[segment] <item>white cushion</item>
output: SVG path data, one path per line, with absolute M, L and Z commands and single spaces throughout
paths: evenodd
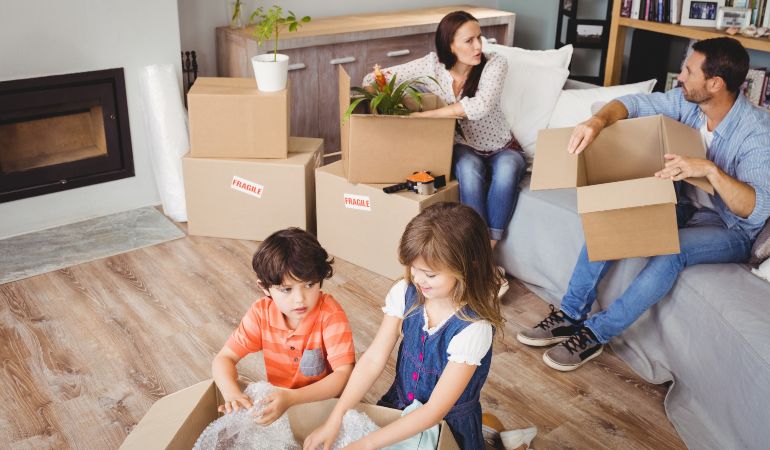
M 590 118 L 592 114 L 592 106 L 593 110 L 616 98 L 627 94 L 650 93 L 656 82 L 655 78 L 647 81 L 632 84 L 588 89 L 571 89 L 562 91 L 559 97 L 548 124 L 548 128 L 572 127 Z
M 542 66 L 563 68 L 568 70 L 573 52 L 573 48 L 571 44 L 554 50 L 530 50 L 514 47 L 510 47 L 497 44 L 491 44 L 482 36 L 482 52 L 494 52 L 505 56 L 508 60 L 509 68 L 514 67 L 514 65 L 519 64 L 530 66 Z

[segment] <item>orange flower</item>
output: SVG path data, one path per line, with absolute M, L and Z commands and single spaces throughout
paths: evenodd
M 378 85 L 381 90 L 387 83 L 387 81 L 383 73 L 381 72 L 380 67 L 377 63 L 374 67 L 374 76 L 376 84 Z

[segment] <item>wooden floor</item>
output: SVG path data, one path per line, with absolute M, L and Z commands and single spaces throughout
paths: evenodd
M 210 377 L 210 361 L 258 293 L 249 260 L 257 245 L 253 242 L 195 237 L 186 238 L 0 286 L 0 448 L 21 449 L 59 448 L 116 449 L 156 399 Z M 548 369 L 541 361 L 542 350 L 526 348 L 515 341 L 516 331 L 539 320 L 547 310 L 546 304 L 515 282 L 504 299 L 506 324 L 504 340 L 495 342 L 492 370 L 482 394 L 484 409 L 496 413 L 508 428 L 536 426 L 541 430 L 532 445 L 537 449 L 680 449 L 685 447 L 664 415 L 663 403 L 666 388 L 645 383 L 611 352 L 605 351 L 598 359 L 576 372 L 565 374 Z M 335 265 L 335 276 L 323 285 L 344 306 L 352 323 L 357 352 L 362 352 L 371 341 L 382 314 L 379 307 L 392 282 L 339 259 Z M 263 369 L 260 355 L 250 355 L 239 366 L 240 373 L 250 379 L 262 379 Z M 393 381 L 393 359 L 366 401 L 375 401 Z

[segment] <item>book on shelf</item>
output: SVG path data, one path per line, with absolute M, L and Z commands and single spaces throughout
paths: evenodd
M 630 17 L 633 19 L 638 19 L 640 18 L 640 14 L 641 0 L 632 0 L 632 3 Z
M 623 0 L 620 13 L 621 17 L 629 17 L 631 16 L 631 12 L 632 4 L 633 0 Z
M 681 19 L 682 11 L 683 0 L 670 0 L 670 23 L 676 24 L 680 23 Z
M 747 74 L 746 80 L 742 87 L 743 92 L 752 104 L 759 106 L 766 102 L 766 98 L 765 94 L 767 89 L 767 71 L 765 67 L 760 68 L 750 68 Z

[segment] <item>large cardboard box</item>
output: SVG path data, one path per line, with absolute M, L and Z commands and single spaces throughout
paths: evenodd
M 408 222 L 420 212 L 432 204 L 444 201 L 459 202 L 459 188 L 456 181 L 449 182 L 445 188 L 430 196 L 423 196 L 410 192 L 387 194 L 381 190 L 386 184 L 352 184 L 345 179 L 342 163 L 338 162 L 316 169 L 316 192 L 318 239 L 328 252 L 343 259 L 394 280 L 404 275 L 404 269 L 398 261 L 398 244 Z
M 344 115 L 350 104 L 350 78 L 341 65 L 339 71 L 339 95 L 341 148 L 345 174 L 349 182 L 357 183 L 394 183 L 403 182 L 406 177 L 417 171 L 429 171 L 436 175 L 450 175 L 456 118 L 421 118 L 405 116 L 389 116 L 365 114 L 352 114 L 348 121 L 344 121 Z M 444 104 L 433 94 L 423 94 L 423 110 L 436 109 Z
M 292 226 L 314 231 L 315 194 L 314 169 L 321 164 L 323 139 L 290 137 L 290 152 L 287 159 L 226 159 L 182 157 L 188 219 L 188 232 L 192 235 L 254 240 L 262 240 L 277 230 Z
M 263 92 L 258 90 L 254 78 L 198 77 L 188 94 L 188 98 L 191 156 L 196 157 L 241 158 L 286 158 L 288 150 L 288 139 L 290 131 L 289 110 L 289 90 L 274 92 Z
M 120 450 L 149 450 L 153 449 L 186 450 L 192 448 L 201 432 L 221 415 L 217 412 L 217 407 L 224 403 L 221 394 L 212 380 L 207 380 L 166 396 L 157 401 L 131 432 L 121 446 Z M 300 443 L 327 418 L 336 403 L 336 398 L 323 401 L 300 405 L 291 408 L 287 411 L 293 434 Z M 356 409 L 365 413 L 380 427 L 384 426 L 400 417 L 401 411 L 368 404 L 360 404 Z M 454 450 L 459 448 L 448 426 L 442 420 L 437 450 Z
M 664 168 L 664 154 L 669 153 L 692 157 L 705 158 L 705 150 L 699 131 L 664 116 L 659 115 L 619 121 L 604 129 L 594 142 L 578 155 L 568 154 L 567 147 L 573 128 L 546 129 L 539 131 L 530 189 L 534 190 L 566 188 L 577 188 L 577 206 L 583 225 L 589 260 L 596 261 L 679 253 L 679 245 L 675 206 L 677 201 L 672 181 L 654 177 L 654 173 Z M 685 180 L 713 195 L 713 188 L 705 178 Z

